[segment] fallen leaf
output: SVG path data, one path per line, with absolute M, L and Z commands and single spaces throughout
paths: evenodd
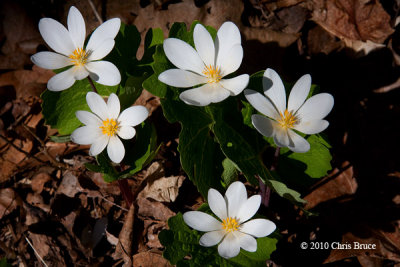
M 42 191 L 45 183 L 52 180 L 51 176 L 47 173 L 45 172 L 41 172 L 39 173 L 38 173 L 32 178 L 31 183 L 32 190 L 38 194 L 40 194 Z
M 153 266 L 162 267 L 172 267 L 172 265 L 165 259 L 160 254 L 149 251 L 145 251 L 147 252 L 141 252 L 133 256 L 133 266 L 136 267 L 155 267 Z
M 0 189 L 0 219 L 9 214 L 15 209 L 22 203 L 21 200 L 14 190 L 10 188 L 3 188 L 5 189 Z
M 133 234 L 133 230 L 135 214 L 135 205 L 131 204 L 129 211 L 126 215 L 123 227 L 122 228 L 119 235 L 119 241 L 114 253 L 113 254 L 113 258 L 115 259 L 119 259 L 123 258 L 124 261 L 127 267 L 132 265 L 132 254 Z
M 172 211 L 162 203 L 158 202 L 154 202 L 144 198 L 139 198 L 137 199 L 138 211 L 138 215 L 145 217 L 151 217 L 157 220 L 163 221 L 167 221 L 169 218 L 175 215 L 176 214 Z
M 170 177 L 164 177 L 157 180 L 151 183 L 148 182 L 145 188 L 139 193 L 138 198 L 149 198 L 157 201 L 164 202 L 174 202 L 178 195 L 179 190 L 185 178 L 184 176 L 172 176 Z
M 349 162 L 344 162 L 342 166 L 343 170 L 335 169 L 333 171 L 330 175 L 315 186 L 316 189 L 306 196 L 304 198 L 307 202 L 305 209 L 311 209 L 320 203 L 343 196 L 348 195 L 354 194 L 358 188 L 357 182 L 353 175 L 353 168 Z

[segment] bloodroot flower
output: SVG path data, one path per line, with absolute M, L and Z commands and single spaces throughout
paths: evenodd
M 284 85 L 278 74 L 273 69 L 267 69 L 264 74 L 263 81 L 263 86 L 265 97 L 258 92 L 248 89 L 244 91 L 245 96 L 252 106 L 258 111 L 268 117 L 256 114 L 252 116 L 252 123 L 257 130 L 263 135 L 267 137 L 273 137 L 274 141 L 278 147 L 287 147 L 294 152 L 302 153 L 307 152 L 310 148 L 310 144 L 302 137 L 293 131 L 293 129 L 306 134 L 317 134 L 328 128 L 329 122 L 323 119 L 327 116 L 332 109 L 334 104 L 334 100 L 333 96 L 327 93 L 323 93 L 317 94 L 307 99 L 311 85 L 311 76 L 307 74 L 301 77 L 293 87 L 290 93 L 287 106 L 286 103 L 286 95 Z
M 49 80 L 47 86 L 50 91 L 59 91 L 64 90 L 72 86 L 76 80 L 81 80 L 89 76 L 98 83 L 111 86 L 119 84 L 121 79 L 119 71 L 114 64 L 107 61 L 97 61 L 108 55 L 113 48 L 115 43 L 114 39 L 118 32 L 120 27 L 120 19 L 116 18 L 108 20 L 99 26 L 92 34 L 85 48 L 84 43 L 86 35 L 86 31 L 84 19 L 78 9 L 72 6 L 69 11 L 67 22 L 68 26 L 68 30 L 61 24 L 55 20 L 50 18 L 44 18 L 39 21 L 39 30 L 44 40 L 56 53 L 52 52 L 39 52 L 31 57 L 32 62 L 40 67 L 47 69 L 58 69 L 70 66 L 72 67 L 56 75 Z
M 71 135 L 71 140 L 77 144 L 91 145 L 89 152 L 90 156 L 95 156 L 101 153 L 107 145 L 107 152 L 111 160 L 115 163 L 120 163 L 125 155 L 125 149 L 119 137 L 123 139 L 130 139 L 134 137 L 136 132 L 133 127 L 144 121 L 148 116 L 148 110 L 143 106 L 133 106 L 126 109 L 120 114 L 120 101 L 116 94 L 112 93 L 108 99 L 107 104 L 101 96 L 93 92 L 89 92 L 86 96 L 87 104 L 93 113 L 86 111 L 77 111 L 76 116 L 85 126 L 76 129 Z
M 271 221 L 264 219 L 254 219 L 249 221 L 255 214 L 259 208 L 261 201 L 261 195 L 255 195 L 247 199 L 247 194 L 244 184 L 240 182 L 234 182 L 228 188 L 224 198 L 216 189 L 209 189 L 208 194 L 208 201 L 211 211 L 220 219 L 218 220 L 209 214 L 197 211 L 192 211 L 186 212 L 183 216 L 185 223 L 196 230 L 206 232 L 200 239 L 200 245 L 208 247 L 218 244 L 218 251 L 219 255 L 225 258 L 231 258 L 236 256 L 240 253 L 240 248 L 250 252 L 255 252 L 257 249 L 257 243 L 255 237 L 264 237 L 272 233 L 276 229 L 276 225 Z
M 164 41 L 163 45 L 164 51 L 167 57 L 177 68 L 167 70 L 161 73 L 158 78 L 162 82 L 173 87 L 188 88 L 200 85 L 199 87 L 185 91 L 180 94 L 180 99 L 189 105 L 204 106 L 222 101 L 230 95 L 237 95 L 242 92 L 249 82 L 249 75 L 245 74 L 229 79 L 222 79 L 227 75 L 232 73 L 238 69 L 242 61 L 243 55 L 243 49 L 241 45 L 241 38 L 239 30 L 236 25 L 231 22 L 225 22 L 220 28 L 214 41 L 205 27 L 200 24 L 195 25 L 193 36 L 195 48 L 183 41 L 175 38 L 169 38 Z

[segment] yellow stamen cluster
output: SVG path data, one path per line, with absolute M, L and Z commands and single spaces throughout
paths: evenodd
M 90 54 L 91 53 L 86 52 L 85 50 L 81 48 L 76 48 L 70 56 L 69 54 L 69 58 L 70 58 L 72 63 L 77 66 L 81 66 L 85 64 L 86 64 L 88 58 Z
M 113 119 L 108 119 L 103 121 L 103 126 L 100 126 L 100 130 L 101 129 L 103 134 L 108 136 L 112 136 L 116 135 L 117 132 L 119 128 L 119 125 L 117 121 Z
M 207 66 L 205 66 L 205 68 L 203 72 L 202 72 L 208 79 L 208 83 L 216 83 L 220 81 L 221 79 L 222 78 L 220 69 L 211 65 Z
M 283 113 L 284 114 L 280 113 L 281 118 L 278 121 L 281 127 L 286 128 L 293 128 L 293 127 L 298 121 L 297 117 L 291 112 L 290 112 L 287 110 Z
M 228 217 L 222 221 L 222 225 L 223 229 L 227 232 L 231 232 L 236 231 L 239 229 L 239 225 L 235 218 Z

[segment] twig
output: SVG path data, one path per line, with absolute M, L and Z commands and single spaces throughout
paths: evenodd
M 44 265 L 44 266 L 48 267 L 48 266 L 36 250 L 33 246 L 32 244 L 26 236 L 25 237 L 25 238 L 28 243 L 33 250 L 40 260 Z
M 90 76 L 87 76 L 87 78 L 91 86 L 93 91 L 96 93 L 98 93 L 98 92 L 94 84 L 92 78 L 91 80 Z
M 102 196 L 99 197 L 106 201 L 119 208 L 122 210 L 126 211 L 128 212 L 129 210 L 113 202 Z
M 43 161 L 35 156 L 33 155 L 31 155 L 27 152 L 23 150 L 17 146 L 15 145 L 7 139 L 7 138 L 0 134 L 0 138 L 2 138 L 4 140 L 10 145 L 20 152 L 24 154 L 28 157 L 30 157 L 43 164 L 47 164 L 47 162 Z
M 100 24 L 104 23 L 103 22 L 103 21 L 100 16 L 95 7 L 92 1 L 90 0 L 88 0 L 88 2 L 94 13 L 96 17 Z
M 52 164 L 57 167 L 60 168 L 68 169 L 67 165 L 57 161 L 53 156 L 49 154 L 46 148 L 45 144 L 30 128 L 24 124 L 21 125 L 40 143 L 42 152 L 43 152 Z

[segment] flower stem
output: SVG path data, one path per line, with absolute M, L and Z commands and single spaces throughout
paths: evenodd
M 123 197 L 126 202 L 128 207 L 129 207 L 132 205 L 133 201 L 133 195 L 129 187 L 128 183 L 126 179 L 119 179 L 118 182 L 119 187 Z
M 93 91 L 96 93 L 98 93 L 98 92 L 94 84 L 92 78 L 91 80 L 90 76 L 87 76 L 87 78 L 91 86 Z
M 269 202 L 271 193 L 271 188 L 264 184 L 261 179 L 259 179 L 259 183 L 261 194 L 262 200 L 262 204 L 266 206 L 267 207 L 269 206 Z M 274 155 L 273 161 L 270 170 L 273 171 L 277 168 L 277 167 L 280 151 L 280 147 L 277 147 L 275 152 Z

